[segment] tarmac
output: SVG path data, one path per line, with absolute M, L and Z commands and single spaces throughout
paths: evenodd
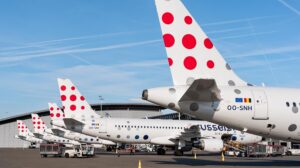
M 141 162 L 141 168 L 177 168 L 182 167 L 186 168 L 193 167 L 227 167 L 225 168 L 234 167 L 241 167 L 245 168 L 250 167 L 300 167 L 300 156 L 267 157 L 261 158 L 245 158 L 225 156 L 225 160 L 221 161 L 221 155 L 213 155 L 206 153 L 202 153 L 198 154 L 196 160 L 191 153 L 185 154 L 185 156 L 173 156 L 171 152 L 163 156 L 159 156 L 154 153 L 137 153 L 134 155 L 130 155 L 126 153 L 121 154 L 119 158 L 115 153 L 102 152 L 104 153 L 99 154 L 92 158 L 55 158 L 53 157 L 41 158 L 37 149 L 0 149 L 0 168 L 72 168 L 138 168 L 139 159 Z

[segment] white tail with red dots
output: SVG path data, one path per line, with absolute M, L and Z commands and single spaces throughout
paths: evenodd
M 65 115 L 62 111 L 57 105 L 56 103 L 48 103 L 50 113 L 50 117 L 52 121 L 59 120 L 64 120 L 62 119 L 66 116 Z
M 71 80 L 67 79 L 62 79 L 58 78 L 58 84 L 62 103 L 64 111 L 66 118 L 71 118 L 83 120 L 88 119 L 92 119 L 98 116 L 98 115 L 91 107 L 85 99 L 84 96 L 82 96 L 77 87 L 73 84 Z
M 34 132 L 39 134 L 43 134 L 45 130 L 46 129 L 47 129 L 46 125 L 45 124 L 42 120 L 38 115 L 39 114 L 31 114 L 32 118 L 32 120 L 34 128 Z
M 247 84 L 242 80 L 232 71 L 230 67 L 225 61 L 209 38 L 206 35 L 180 0 L 155 0 L 157 10 L 162 31 L 164 43 L 167 51 L 169 65 L 171 70 L 174 85 L 190 85 L 195 79 L 214 79 L 218 85 L 228 85 L 232 86 L 234 85 L 243 86 Z
M 27 136 L 29 134 L 29 130 L 27 126 L 25 125 L 24 121 L 20 120 L 17 120 L 18 135 L 21 136 Z

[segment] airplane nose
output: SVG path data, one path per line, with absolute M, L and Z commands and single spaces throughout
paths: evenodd
M 146 89 L 147 90 L 143 90 L 142 95 L 142 99 L 144 100 L 148 100 L 148 90 Z

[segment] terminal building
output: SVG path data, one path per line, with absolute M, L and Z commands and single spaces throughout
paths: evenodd
M 113 103 L 108 104 L 92 104 L 91 106 L 99 115 L 107 117 L 130 118 L 152 118 L 152 117 L 156 118 L 161 115 L 164 108 L 159 106 L 147 103 L 134 103 L 136 104 L 130 103 L 131 104 L 125 103 L 121 104 Z M 28 147 L 30 143 L 19 139 L 14 138 L 18 133 L 17 125 L 16 120 L 24 120 L 25 123 L 32 132 L 33 128 L 31 118 L 31 114 L 34 113 L 38 114 L 46 124 L 49 129 L 50 127 L 50 113 L 48 109 L 37 111 L 9 117 L 8 118 L 0 119 L 0 148 L 13 148 Z

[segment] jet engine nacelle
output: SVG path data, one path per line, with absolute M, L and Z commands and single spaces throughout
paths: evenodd
M 218 139 L 201 139 L 200 141 L 199 148 L 202 150 L 209 152 L 221 152 L 223 148 L 224 145 L 222 140 Z

